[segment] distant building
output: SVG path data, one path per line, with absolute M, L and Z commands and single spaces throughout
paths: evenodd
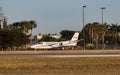
M 43 37 L 43 35 L 41 34 L 39 34 L 32 37 L 32 44 L 34 44 L 38 42 L 39 39 L 40 41 Z
M 38 34 L 37 36 L 36 34 L 36 40 L 40 40 L 44 37 L 43 36 L 42 34 Z
M 49 34 L 49 36 L 54 38 L 59 39 L 61 37 L 56 34 Z
M 32 42 L 33 44 L 36 43 L 43 38 L 45 37 L 43 36 L 48 36 L 58 39 L 61 37 L 56 34 L 52 34 L 48 33 L 50 34 L 40 34 L 36 35 L 32 38 Z

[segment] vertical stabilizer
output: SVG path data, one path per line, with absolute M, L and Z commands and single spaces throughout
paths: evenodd
M 71 41 L 77 41 L 79 36 L 79 32 L 75 32 L 75 33 L 72 38 Z

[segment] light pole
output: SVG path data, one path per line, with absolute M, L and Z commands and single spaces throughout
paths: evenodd
M 85 19 L 84 16 L 85 15 L 84 12 L 84 8 L 88 7 L 86 6 L 82 6 L 83 12 L 83 27 L 84 28 L 85 25 L 84 24 Z M 83 47 L 85 51 L 85 31 L 83 28 L 83 40 L 84 42 L 83 43 Z
M 102 49 L 104 49 L 104 37 L 105 33 L 103 29 L 102 35 L 103 33 L 102 40 Z M 101 11 L 102 11 L 101 15 L 102 19 L 101 22 L 103 26 L 103 11 L 105 8 L 106 7 L 101 7 Z

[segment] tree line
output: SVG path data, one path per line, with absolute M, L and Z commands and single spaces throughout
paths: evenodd
M 113 45 L 113 48 L 117 48 L 120 44 L 120 25 L 116 24 L 108 24 L 106 23 L 102 24 L 98 22 L 92 22 L 94 23 L 89 23 L 85 25 L 81 31 L 79 31 L 80 35 L 79 36 L 79 40 L 83 39 L 82 41 L 80 41 L 78 42 L 78 46 L 83 47 L 84 43 L 85 40 L 86 49 L 88 44 L 89 44 L 95 47 L 93 48 L 96 49 L 104 49 L 106 45 L 110 46 L 111 48 Z M 22 21 L 13 23 L 8 25 L 4 25 L 4 27 L 0 29 L 0 50 L 12 50 L 21 49 L 25 48 L 27 44 L 30 44 L 32 39 L 30 38 L 32 34 L 33 29 L 37 27 L 37 25 L 36 21 L 30 20 L 32 21 Z M 63 30 L 59 33 L 61 34 L 61 38 L 60 39 L 56 39 L 48 36 L 45 36 L 40 40 L 37 42 L 44 41 L 57 41 L 70 40 L 76 31 L 70 30 Z M 84 40 L 83 38 L 83 34 L 85 33 L 85 38 Z
M 32 21 L 26 21 L 16 22 L 12 24 L 6 25 L 5 26 L 5 27 L 0 29 L 0 50 L 14 50 L 18 48 L 22 49 L 25 45 L 30 43 L 31 42 L 31 38 L 30 38 L 32 34 L 32 29 L 37 27 L 37 25 L 36 21 L 30 20 Z
M 83 49 L 84 45 L 83 47 L 84 43 L 85 43 L 85 48 L 90 49 L 104 49 L 106 48 L 111 49 L 115 49 L 119 48 L 120 42 L 120 25 L 116 24 L 108 24 L 106 23 L 102 24 L 98 22 L 92 22 L 94 23 L 89 23 L 85 25 L 81 31 L 81 33 L 79 30 L 80 35 L 79 36 L 79 40 L 81 40 L 82 38 L 83 40 L 78 42 L 78 46 L 81 46 Z M 64 30 L 60 32 L 62 36 L 60 37 L 63 39 L 70 40 L 73 35 L 75 32 L 76 31 L 68 30 Z M 85 39 L 84 39 L 83 39 L 84 33 L 85 33 Z M 89 47 L 86 46 L 91 46 Z
M 118 47 L 118 46 L 120 43 L 120 25 L 116 24 L 109 24 L 105 23 L 103 24 L 97 22 L 91 23 L 85 24 L 87 25 L 83 28 L 82 32 L 82 34 L 84 30 L 86 36 L 85 37 L 85 41 L 87 45 L 87 43 L 94 44 L 96 49 L 104 49 L 106 46 L 109 47 L 107 46 L 112 47 L 113 45 L 114 48 Z

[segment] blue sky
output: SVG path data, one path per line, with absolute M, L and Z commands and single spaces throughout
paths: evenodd
M 42 33 L 58 33 L 62 30 L 75 30 L 79 31 L 81 30 L 83 26 L 82 19 L 82 6 L 85 5 L 88 7 L 86 8 L 85 9 L 85 24 L 95 22 L 101 22 L 101 7 L 105 7 L 106 8 L 104 11 L 104 22 L 110 23 L 108 24 L 115 23 L 120 24 L 120 8 L 119 10 L 120 4 L 120 0 L 0 0 L 0 5 L 3 9 L 3 11 L 8 18 L 8 23 L 11 23 L 19 21 L 30 20 L 34 20 L 37 22 L 38 26 L 34 31 L 33 33 L 35 34 Z

